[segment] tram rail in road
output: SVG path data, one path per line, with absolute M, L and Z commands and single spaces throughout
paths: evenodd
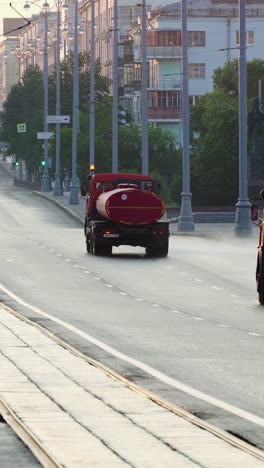
M 54 347 L 57 346 L 58 364 L 59 368 L 62 357 L 58 351 L 63 349 L 77 360 L 82 369 L 82 379 L 83 377 L 83 365 L 88 364 L 90 369 L 99 371 L 99 379 L 106 377 L 111 378 L 108 391 L 113 392 L 118 391 L 121 403 L 123 392 L 129 389 L 134 392 L 131 394 L 126 394 L 126 398 L 136 398 L 136 404 L 139 412 L 143 411 L 141 396 L 144 401 L 143 405 L 154 405 L 151 411 L 152 416 L 154 410 L 158 412 L 158 417 L 160 409 L 168 410 L 168 415 L 171 414 L 175 415 L 175 434 L 177 434 L 177 423 L 182 428 L 189 424 L 192 433 L 194 426 L 198 432 L 200 428 L 202 437 L 209 433 L 209 445 L 202 445 L 205 457 L 207 452 L 212 452 L 210 445 L 213 439 L 213 449 L 217 460 L 217 447 L 220 442 L 221 451 L 223 448 L 222 443 L 225 443 L 226 457 L 227 464 L 220 465 L 230 467 L 230 462 L 234 455 L 233 451 L 235 448 L 235 457 L 250 457 L 251 464 L 246 466 L 254 467 L 263 466 L 264 456 L 263 451 L 228 433 L 215 427 L 207 422 L 200 419 L 188 412 L 170 403 L 147 391 L 142 387 L 133 383 L 119 373 L 90 357 L 84 354 L 74 347 L 52 333 L 40 325 L 32 321 L 15 311 L 6 306 L 1 305 L 0 329 L 8 325 L 8 329 L 6 341 L 2 348 L 2 352 L 8 359 L 8 351 L 6 354 L 6 346 L 8 346 L 8 336 L 11 337 L 10 333 L 15 333 L 14 340 L 21 338 L 24 342 L 24 350 L 20 347 L 20 354 L 24 352 L 27 361 L 31 351 L 36 354 L 36 351 L 40 353 L 39 360 L 43 357 L 47 360 L 54 358 Z M 23 393 L 16 398 L 13 401 L 15 408 L 12 407 L 12 399 L 8 401 L 8 393 L 0 389 L 0 412 L 5 420 L 30 449 L 44 467 L 53 468 L 63 467 L 66 459 L 58 455 L 62 452 L 55 450 L 54 441 L 50 438 L 41 437 L 43 426 L 43 419 L 38 422 L 40 431 L 34 429 L 38 426 L 30 424 L 31 419 L 37 417 L 37 413 L 33 411 L 31 416 L 27 402 L 23 404 Z M 210 466 L 213 468 L 214 464 L 204 464 L 196 458 L 192 451 L 186 453 L 181 449 L 180 456 L 186 458 L 187 465 L 181 466 L 193 466 L 206 467 Z M 121 456 L 117 459 L 115 464 L 109 466 L 145 466 L 141 464 L 130 464 L 128 454 L 128 460 Z M 23 372 L 24 376 L 27 375 L 26 369 L 21 368 L 21 360 L 17 359 L 12 349 L 9 358 L 16 367 Z M 167 439 L 165 445 L 166 449 L 171 448 L 172 458 L 178 456 L 180 451 Z M 50 429 L 56 422 L 56 411 L 52 420 L 52 416 L 44 418 L 45 431 L 50 423 Z M 48 396 L 48 389 L 43 382 L 43 389 L 40 382 L 36 380 L 37 387 Z M 153 467 L 159 466 L 152 454 L 145 454 L 153 459 Z M 156 443 L 160 443 L 163 439 L 157 433 L 155 437 Z M 89 463 L 89 449 L 85 466 L 86 467 L 94 465 Z M 45 347 L 53 349 L 50 356 L 45 352 Z M 100 413 L 97 419 L 102 419 L 102 426 L 104 423 L 104 416 Z M 32 374 L 28 376 L 34 384 L 34 378 L 38 378 Z M 48 413 L 52 410 L 48 403 L 45 403 Z M 80 421 L 82 425 L 82 430 L 85 425 L 81 414 Z M 63 403 L 58 402 L 63 410 L 67 412 L 66 405 L 63 409 Z M 137 430 L 142 431 L 142 424 L 138 423 Z M 27 345 L 25 335 L 31 337 Z M 78 468 L 82 465 L 76 464 L 68 465 Z M 67 394 L 67 390 L 62 387 L 61 392 Z M 151 416 L 147 409 L 146 420 Z M 110 449 L 109 456 L 113 456 L 113 450 Z M 145 428 L 151 434 L 152 428 Z M 52 399 L 56 404 L 56 399 L 51 394 Z M 111 445 L 101 439 L 106 446 Z M 177 466 L 174 464 L 166 464 L 166 466 Z M 25 327 L 28 327 L 28 332 L 25 334 Z M 118 450 L 115 448 L 114 459 Z M 35 396 L 31 388 L 31 395 Z M 26 407 L 26 414 L 22 413 Z M 108 405 L 105 410 L 110 410 Z M 54 380 L 50 383 L 54 386 Z M 170 431 L 173 431 L 173 427 L 170 427 Z M 46 339 L 40 338 L 45 335 Z M 40 343 L 40 349 L 38 348 L 38 343 Z M 71 416 L 68 411 L 67 416 Z M 137 445 L 133 443 L 135 449 Z M 18 406 L 15 405 L 18 400 Z M 13 342 L 13 350 L 15 345 Z M 65 397 L 67 403 L 67 395 Z M 186 435 L 188 438 L 188 430 Z M 176 459 L 171 463 L 175 463 Z

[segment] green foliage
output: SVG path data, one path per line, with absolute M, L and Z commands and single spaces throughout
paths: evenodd
M 220 90 L 217 90 L 205 96 L 202 101 L 198 103 L 198 110 L 193 107 L 191 115 L 191 120 L 193 123 L 195 131 L 199 130 L 199 117 L 201 124 L 201 132 L 198 141 L 194 139 L 192 146 L 191 163 L 191 178 L 192 176 L 191 188 L 193 195 L 193 200 L 196 205 L 219 205 L 234 204 L 237 199 L 238 193 L 238 99 Z
M 38 68 L 30 66 L 27 70 L 21 82 L 13 86 L 4 104 L 3 112 L 1 115 L 1 121 L 4 137 L 10 142 L 10 153 L 15 153 L 18 158 L 22 158 L 27 162 L 27 166 L 31 168 L 37 167 L 40 163 L 42 150 L 40 141 L 36 139 L 37 133 L 43 126 L 43 85 L 42 74 Z M 17 133 L 17 123 L 26 123 L 27 131 L 24 133 Z
M 214 88 L 219 89 L 227 93 L 238 95 L 238 59 L 234 59 L 225 63 L 223 67 L 219 67 L 214 70 L 213 77 Z M 264 60 L 254 58 L 253 60 L 247 62 L 247 92 L 248 98 L 253 98 L 258 96 L 258 80 L 262 78 L 262 94 L 264 91 L 264 84 L 263 80 L 264 74 Z

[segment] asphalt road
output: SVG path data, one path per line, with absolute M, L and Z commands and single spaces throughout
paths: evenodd
M 137 383 L 210 422 L 247 440 L 264 449 L 264 398 L 262 357 L 264 350 L 264 309 L 258 305 L 254 280 L 256 256 L 257 235 L 250 239 L 236 239 L 227 234 L 219 235 L 218 240 L 199 237 L 171 236 L 169 256 L 165 259 L 150 259 L 144 256 L 144 249 L 124 247 L 115 250 L 111 258 L 91 257 L 86 253 L 82 228 L 70 217 L 48 201 L 32 196 L 31 192 L 12 186 L 12 180 L 0 169 L 0 217 L 1 221 L 0 266 L 0 300 L 51 330 L 90 355 L 110 366 Z

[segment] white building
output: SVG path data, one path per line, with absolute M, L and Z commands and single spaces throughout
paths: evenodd
M 148 80 L 148 99 L 149 107 L 148 112 L 149 120 L 164 128 L 172 130 L 179 136 L 179 124 L 181 117 L 181 13 L 179 3 L 154 10 L 149 14 L 147 37 L 147 51 L 149 75 Z M 238 13 L 238 5 L 229 1 L 219 3 L 218 0 L 195 2 L 195 8 L 188 8 L 188 19 L 187 23 L 188 35 L 188 63 L 190 103 L 194 103 L 197 96 L 201 96 L 213 90 L 213 83 L 212 76 L 215 69 L 223 66 L 225 62 L 238 57 L 239 52 Z M 264 3 L 259 4 L 250 3 L 246 9 L 247 18 L 246 22 L 247 36 L 247 61 L 256 58 L 264 59 L 263 41 L 264 37 Z M 141 47 L 140 18 L 138 18 L 138 26 L 131 30 L 134 48 L 134 63 L 141 64 Z M 128 97 L 133 103 L 133 112 L 136 120 L 140 120 L 140 93 L 136 90 Z

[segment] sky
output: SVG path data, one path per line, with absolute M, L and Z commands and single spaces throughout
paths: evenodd
M 32 14 L 37 14 L 40 12 L 40 8 L 37 6 L 32 6 L 29 10 L 25 10 L 24 7 L 25 3 L 27 3 L 27 0 L 0 0 L 0 33 L 2 33 L 2 30 L 3 18 L 6 18 L 19 17 L 19 14 L 14 11 L 10 6 L 10 2 L 11 2 L 13 7 L 23 16 L 30 16 L 30 18 Z M 38 3 L 41 7 L 44 2 L 44 0 L 40 0 L 34 3 Z M 54 0 L 52 0 L 48 3 L 52 4 Z M 32 3 L 29 0 L 28 3 Z M 1 36 L 0 38 L 0 43 L 1 41 Z

